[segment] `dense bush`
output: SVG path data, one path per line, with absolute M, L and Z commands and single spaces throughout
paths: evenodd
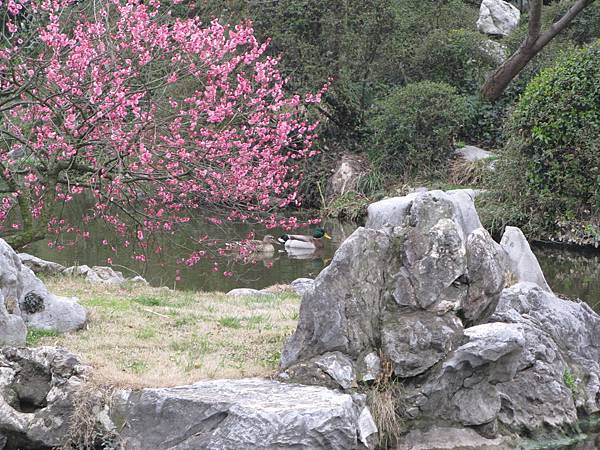
M 573 52 L 555 67 L 544 70 L 529 84 L 510 118 L 507 131 L 508 139 L 504 155 L 498 163 L 495 186 L 506 202 L 514 204 L 527 213 L 534 213 L 538 227 L 550 229 L 560 221 L 592 216 L 600 211 L 600 40 L 591 45 Z
M 458 94 L 455 88 L 445 83 L 424 81 L 411 84 L 398 88 L 378 104 L 369 125 L 373 131 L 372 144 L 369 153 L 371 159 L 381 170 L 407 176 L 438 168 L 451 154 L 453 138 L 468 119 L 469 110 L 467 100 Z
M 489 72 L 502 62 L 502 45 L 488 39 L 480 33 L 463 29 L 456 30 L 437 30 L 427 35 L 421 45 L 416 48 L 411 69 L 416 78 L 448 83 L 464 93 L 476 93 Z

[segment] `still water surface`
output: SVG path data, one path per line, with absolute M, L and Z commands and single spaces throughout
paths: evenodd
M 126 276 L 142 275 L 153 285 L 174 287 L 185 290 L 224 291 L 239 287 L 260 289 L 276 284 L 289 282 L 299 277 L 315 277 L 329 262 L 342 241 L 356 229 L 356 225 L 330 220 L 323 225 L 333 238 L 318 254 L 303 255 L 303 258 L 291 257 L 283 250 L 271 256 L 259 257 L 246 263 L 229 258 L 213 256 L 190 268 L 176 261 L 190 252 L 174 239 L 163 243 L 163 255 L 148 254 L 146 262 L 133 261 L 129 250 L 121 247 L 114 253 L 98 239 L 84 240 L 61 251 L 48 248 L 47 242 L 38 242 L 26 250 L 37 256 L 69 266 L 74 264 L 107 265 L 107 259 L 111 258 L 116 269 L 123 271 Z M 535 246 L 534 250 L 551 287 L 556 292 L 572 298 L 579 298 L 588 302 L 596 311 L 600 311 L 600 251 L 575 251 L 557 247 Z M 204 231 L 212 237 L 226 241 L 245 236 L 251 229 L 243 225 L 216 226 L 206 225 Z M 267 232 L 276 236 L 284 232 L 276 229 Z M 262 237 L 266 231 L 256 229 L 257 237 Z M 219 262 L 219 271 L 213 271 L 215 261 Z M 232 272 L 233 276 L 225 277 L 222 272 Z M 311 230 L 301 230 L 296 233 L 309 233 Z M 102 235 L 99 229 L 92 237 Z M 180 279 L 176 280 L 178 270 Z

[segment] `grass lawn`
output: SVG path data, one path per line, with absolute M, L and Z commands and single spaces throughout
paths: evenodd
M 45 345 L 62 346 L 79 355 L 85 363 L 93 366 L 99 379 L 114 386 L 151 387 L 180 385 L 212 378 L 236 378 L 252 376 L 268 376 L 276 369 L 285 339 L 294 331 L 297 322 L 300 298 L 293 292 L 280 292 L 271 297 L 227 297 L 222 293 L 182 292 L 133 284 L 117 286 L 94 284 L 79 279 L 58 277 L 43 279 L 49 290 L 59 295 L 78 297 L 89 314 L 89 321 L 85 329 L 75 333 L 60 335 L 54 333 L 30 331 L 27 344 L 36 346 Z

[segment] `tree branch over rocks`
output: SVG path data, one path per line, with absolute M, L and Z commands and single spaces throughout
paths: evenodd
M 596 0 L 577 0 L 561 18 L 550 26 L 546 31 L 542 33 L 542 20 L 543 0 L 531 0 L 529 11 L 529 23 L 527 36 L 517 51 L 511 56 L 490 75 L 481 88 L 482 97 L 492 102 L 497 100 L 503 93 L 510 83 L 521 71 L 554 37 L 567 28 L 574 18 Z

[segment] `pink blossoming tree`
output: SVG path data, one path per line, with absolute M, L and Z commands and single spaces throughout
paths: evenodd
M 138 243 L 154 232 L 171 231 L 194 216 L 205 215 L 220 221 L 213 212 L 216 205 L 224 218 L 246 220 L 260 216 L 270 225 L 280 224 L 276 211 L 299 202 L 296 191 L 299 181 L 298 160 L 312 155 L 316 124 L 305 119 L 308 104 L 319 102 L 321 93 L 302 96 L 285 93 L 285 81 L 277 68 L 277 59 L 265 56 L 268 43 L 258 42 L 249 23 L 230 27 L 214 21 L 205 26 L 195 19 L 175 19 L 158 1 L 116 0 L 93 2 L 66 0 L 0 0 L 0 235 L 17 248 L 44 237 L 69 231 L 86 235 L 83 224 L 91 220 L 102 220 L 122 234 L 131 231 Z M 78 195 L 92 200 L 93 206 L 78 223 L 67 223 L 61 214 Z

